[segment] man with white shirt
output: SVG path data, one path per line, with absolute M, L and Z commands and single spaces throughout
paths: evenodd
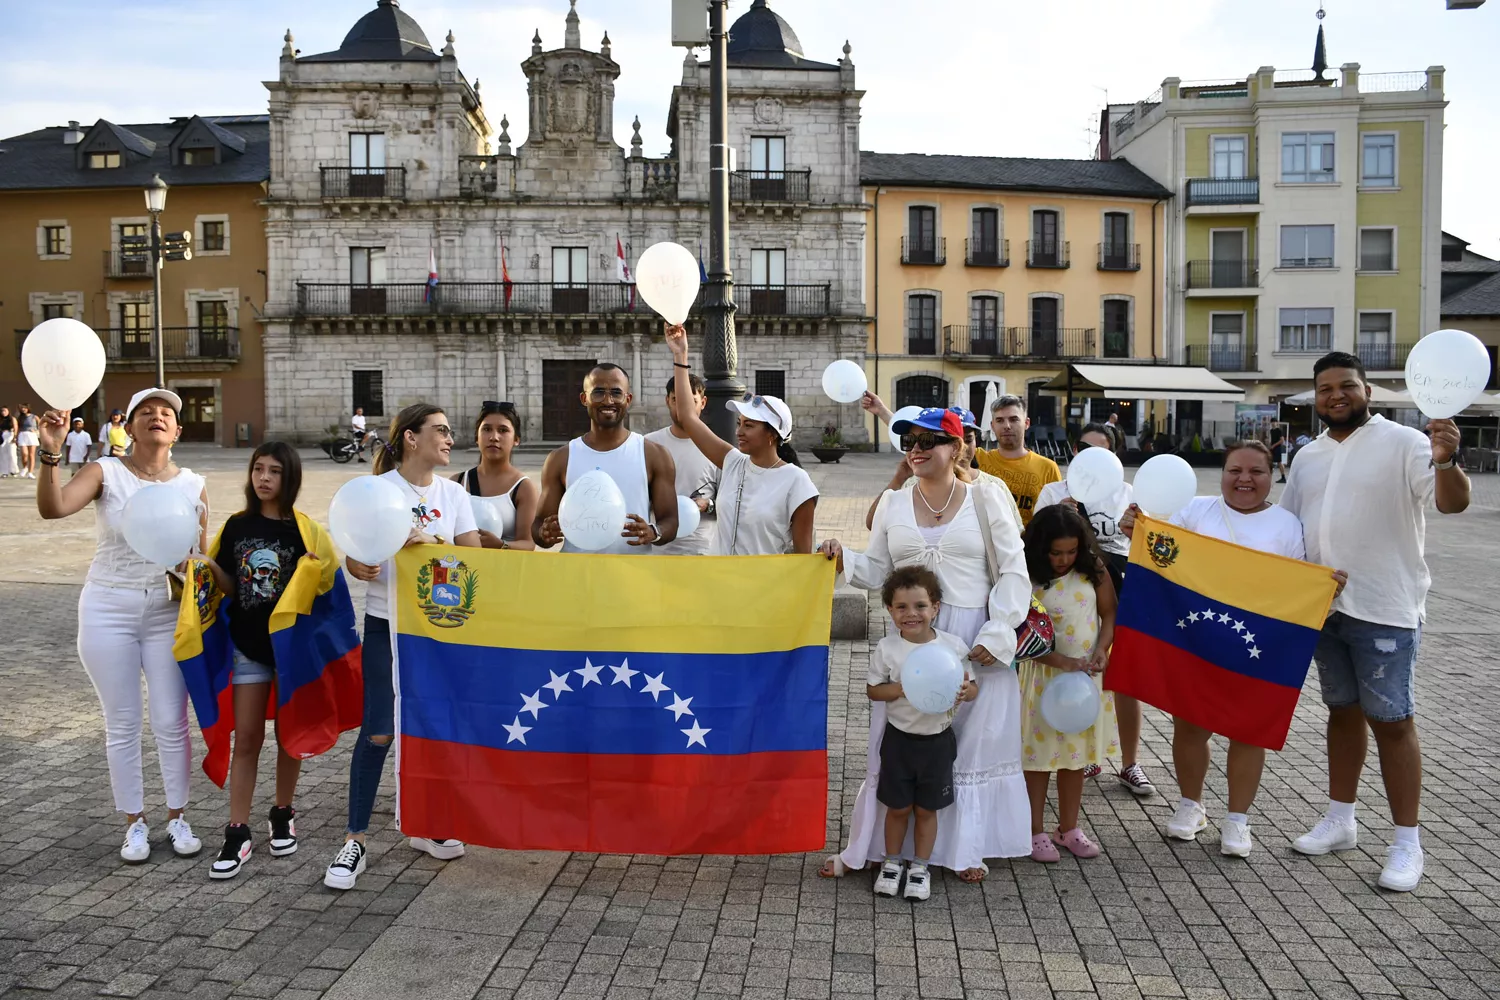
M 661 445 L 672 458 L 676 469 L 675 486 L 677 495 L 694 500 L 700 512 L 699 526 L 691 535 L 678 538 L 660 548 L 662 555 L 703 555 L 708 553 L 712 545 L 717 523 L 715 506 L 721 470 L 703 454 L 683 427 L 678 408 L 684 405 L 691 406 L 694 413 L 701 414 L 706 404 L 706 387 L 701 377 L 691 374 L 692 398 L 685 402 L 678 400 L 675 393 L 675 377 L 668 380 L 666 398 L 671 421 L 668 426 L 645 435 L 645 440 Z
M 1461 513 L 1469 504 L 1471 483 L 1454 461 L 1460 434 L 1452 420 L 1429 420 L 1428 435 L 1369 413 L 1369 386 L 1361 359 L 1341 351 L 1327 354 L 1314 365 L 1315 410 L 1328 429 L 1299 451 L 1280 504 L 1302 520 L 1308 560 L 1348 571 L 1348 583 L 1334 603 L 1315 652 L 1323 698 L 1330 711 L 1327 733 L 1330 805 L 1322 821 L 1292 845 L 1302 854 L 1317 855 L 1356 847 L 1355 797 L 1367 750 L 1367 726 L 1374 734 L 1396 832 L 1378 883 L 1389 890 L 1410 891 L 1420 882 L 1424 865 L 1418 830 L 1422 756 L 1415 724 L 1414 673 L 1430 576 L 1424 559 L 1425 509 L 1430 502 L 1443 514 Z
M 362 463 L 366 461 L 361 445 L 367 434 L 367 421 L 362 407 L 355 406 L 350 425 L 352 437 L 358 450 L 358 461 Z

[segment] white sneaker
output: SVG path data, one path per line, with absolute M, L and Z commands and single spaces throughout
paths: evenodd
M 906 900 L 927 900 L 930 896 L 930 872 L 927 865 L 914 864 L 908 869 L 903 896 Z
M 1253 843 L 1248 823 L 1243 823 L 1227 819 L 1220 825 L 1221 843 L 1221 854 L 1226 856 L 1245 858 L 1251 853 Z
M 874 894 L 883 896 L 892 897 L 897 895 L 904 869 L 904 865 L 899 860 L 888 860 L 883 863 L 874 884 Z
M 1169 837 L 1184 841 L 1195 841 L 1197 834 L 1208 827 L 1206 812 L 1201 805 L 1194 803 L 1182 803 L 1165 827 Z
M 1335 851 L 1355 849 L 1357 841 L 1357 826 L 1353 823 L 1346 823 L 1325 815 L 1312 830 L 1295 840 L 1292 845 L 1294 850 L 1304 855 L 1319 856 Z
M 185 857 L 195 856 L 201 851 L 202 843 L 200 839 L 195 836 L 184 815 L 168 820 L 167 828 L 168 836 L 174 851 L 178 856 Z
M 1414 890 L 1422 879 L 1424 864 L 1424 856 L 1421 847 L 1413 844 L 1395 843 L 1388 848 L 1387 861 L 1378 881 L 1379 886 L 1391 891 L 1408 892 Z
M 351 839 L 346 841 L 325 873 L 324 885 L 332 889 L 346 890 L 354 888 L 358 876 L 366 869 L 366 850 L 364 844 L 357 840 Z
M 439 860 L 451 860 L 463 856 L 465 852 L 465 845 L 461 841 L 449 839 L 434 839 L 413 837 L 409 839 L 410 846 L 426 853 Z
M 122 860 L 129 864 L 140 864 L 146 862 L 150 857 L 149 828 L 144 818 L 139 818 L 128 827 L 125 834 L 125 839 L 120 852 Z

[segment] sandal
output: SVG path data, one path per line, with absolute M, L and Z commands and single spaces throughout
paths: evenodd
M 1066 849 L 1077 858 L 1086 859 L 1097 857 L 1101 852 L 1101 848 L 1087 837 L 1079 826 L 1066 833 L 1057 832 L 1053 834 L 1051 838 L 1056 844 Z
M 957 877 L 963 882 L 969 884 L 980 884 L 988 874 L 989 870 L 987 865 L 982 862 L 978 866 L 969 868 L 961 871 L 957 873 Z
M 839 878 L 846 874 L 848 870 L 838 854 L 828 856 L 818 873 L 819 878 Z

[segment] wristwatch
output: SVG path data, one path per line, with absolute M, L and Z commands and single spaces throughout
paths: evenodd
M 1429 465 L 1436 470 L 1445 471 L 1454 467 L 1455 463 L 1454 457 L 1450 456 L 1449 459 L 1441 463 L 1431 460 Z

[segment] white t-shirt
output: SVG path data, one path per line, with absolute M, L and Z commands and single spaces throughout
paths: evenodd
M 81 430 L 69 431 L 65 441 L 67 449 L 69 463 L 81 463 L 87 461 L 94 439 L 85 431 Z
M 808 474 L 799 466 L 784 464 L 772 469 L 763 469 L 754 465 L 745 453 L 733 449 L 724 457 L 719 495 L 717 524 L 713 555 L 762 555 L 791 553 L 792 547 L 791 516 L 801 504 L 820 495 Z
M 1262 511 L 1248 514 L 1233 510 L 1218 496 L 1200 496 L 1194 498 L 1181 510 L 1170 518 L 1171 522 L 1192 531 L 1260 551 L 1302 560 L 1305 556 L 1302 525 L 1297 517 L 1282 507 L 1274 505 Z
M 357 414 L 351 417 L 351 427 L 354 431 L 363 432 L 366 430 L 366 418 L 362 415 Z
M 477 530 L 468 493 L 462 486 L 435 472 L 431 485 L 417 489 L 401 477 L 399 470 L 392 470 L 381 476 L 397 486 L 412 507 L 413 526 L 439 538 L 445 544 L 450 544 L 460 535 Z M 383 619 L 390 619 L 388 595 L 393 575 L 393 560 L 388 560 L 381 565 L 380 574 L 369 584 L 366 601 L 366 614 Z
M 910 643 L 897 632 L 882 638 L 871 653 L 867 679 L 869 686 L 900 680 L 902 668 L 910 655 L 923 644 Z M 887 720 L 901 731 L 915 735 L 931 735 L 943 732 L 950 727 L 955 710 L 939 713 L 924 713 L 903 696 L 886 703 Z M 968 656 L 970 651 L 956 636 L 935 628 L 935 641 L 955 652 L 964 668 L 965 678 L 973 675 Z
M 716 496 L 720 479 L 720 470 L 708 459 L 691 439 L 677 437 L 669 426 L 645 435 L 646 440 L 659 444 L 671 455 L 676 468 L 675 491 L 678 496 L 691 498 L 695 495 L 712 500 Z M 693 534 L 686 538 L 680 537 L 666 545 L 659 547 L 659 553 L 669 555 L 703 555 L 710 551 L 715 533 L 716 517 L 701 513 L 699 525 Z
M 1309 560 L 1349 572 L 1348 584 L 1333 605 L 1334 610 L 1363 621 L 1409 629 L 1418 627 L 1425 616 L 1425 600 L 1431 579 L 1424 557 L 1426 507 L 1434 500 L 1435 481 L 1430 440 L 1421 432 L 1376 415 L 1339 443 L 1325 432 L 1297 452 L 1280 503 L 1302 521 Z
M 1125 556 L 1129 554 L 1130 540 L 1119 531 L 1118 523 L 1133 500 L 1133 489 L 1130 483 L 1124 483 L 1119 490 L 1099 507 L 1083 506 L 1102 551 Z M 1033 514 L 1044 507 L 1058 503 L 1070 496 L 1066 479 L 1043 486 L 1034 505 Z

